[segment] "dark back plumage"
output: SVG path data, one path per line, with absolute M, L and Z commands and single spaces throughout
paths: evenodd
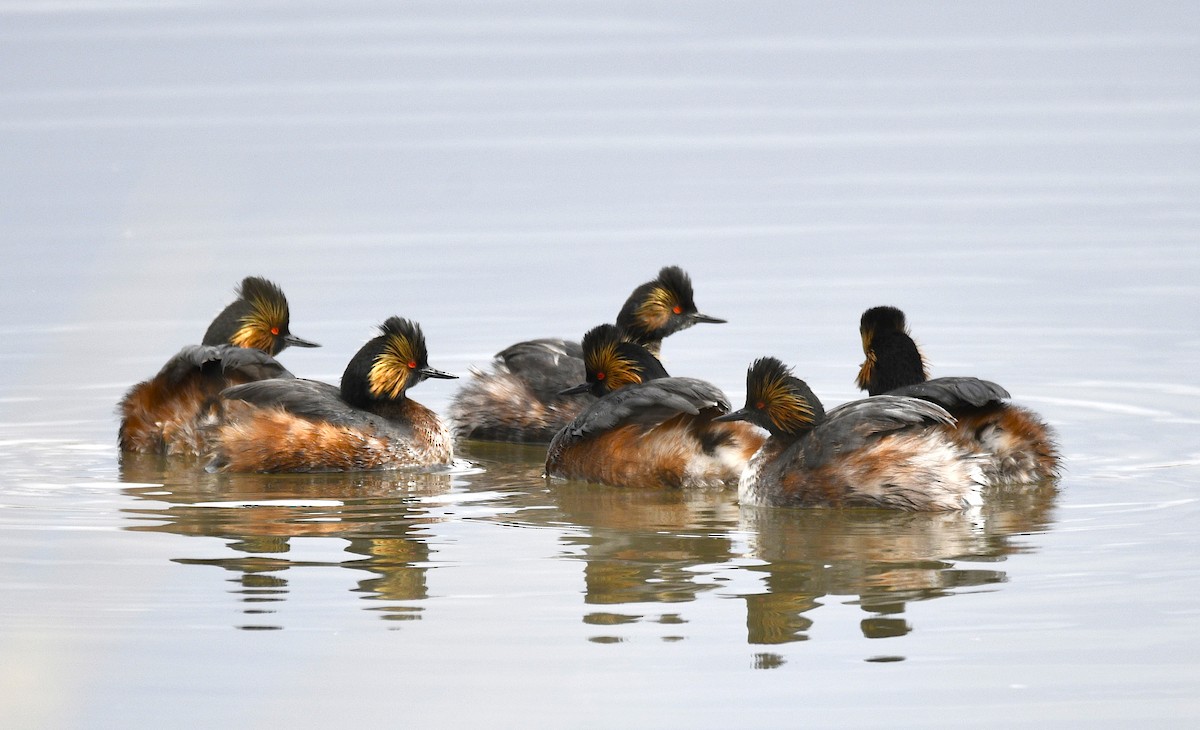
M 558 338 L 542 338 L 516 343 L 496 354 L 495 359 L 508 373 L 523 380 L 539 399 L 545 401 L 554 400 L 561 391 L 582 381 L 584 376 L 582 347 L 579 342 Z
M 182 348 L 159 372 L 168 384 L 178 383 L 198 372 L 241 382 L 278 378 L 290 378 L 295 377 L 273 357 L 265 352 L 254 348 L 244 348 L 227 345 L 192 345 Z
M 360 425 L 365 421 L 355 418 L 355 414 L 371 415 L 360 410 L 348 408 L 340 396 L 340 390 L 335 385 L 307 379 L 293 379 L 288 381 L 270 380 L 253 382 L 227 388 L 221 394 L 223 399 L 241 401 L 262 407 L 277 407 L 299 416 L 336 425 Z
M 611 429 L 625 423 L 650 424 L 660 423 L 680 414 L 697 415 L 704 409 L 715 408 L 721 413 L 727 412 L 730 406 L 724 394 L 715 386 L 705 381 L 682 377 L 667 377 L 626 386 L 593 403 L 559 434 L 564 438 L 575 439 Z
M 716 416 L 729 410 L 729 404 L 722 392 L 710 383 L 690 378 L 666 377 L 628 385 L 595 401 L 555 436 L 547 450 L 546 472 L 549 476 L 631 487 L 720 488 L 735 485 L 745 464 L 764 442 L 762 432 L 747 424 L 714 423 Z
M 1008 391 L 994 382 L 972 377 L 940 377 L 923 382 L 894 389 L 887 394 L 923 398 L 949 410 L 970 407 L 980 407 L 1001 402 L 1010 398 Z
M 864 448 L 884 434 L 902 430 L 934 425 L 953 425 L 955 420 L 944 408 L 925 400 L 903 396 L 885 395 L 854 401 L 832 408 L 802 441 L 803 462 L 807 468 L 817 468 L 842 454 L 851 452 Z

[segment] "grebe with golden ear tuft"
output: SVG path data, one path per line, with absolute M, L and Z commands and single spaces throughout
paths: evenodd
M 739 482 L 739 501 L 751 505 L 811 507 L 879 507 L 918 511 L 960 510 L 981 503 L 982 457 L 963 447 L 941 428 L 954 420 L 942 407 L 916 398 L 884 396 L 846 403 L 827 412 L 805 382 L 795 377 L 781 361 L 769 357 L 756 360 L 748 370 L 746 404 L 742 409 L 719 417 L 717 421 L 747 421 L 768 430 L 770 437 L 750 461 Z
M 220 312 L 207 329 L 201 344 L 186 346 L 169 360 L 154 377 L 131 388 L 118 405 L 120 421 L 118 440 L 122 451 L 179 455 L 198 455 L 203 449 L 203 438 L 196 428 L 198 417 L 211 399 L 223 389 L 232 385 L 274 378 L 289 378 L 293 375 L 273 358 L 288 346 L 317 347 L 315 343 L 293 335 L 290 331 L 290 315 L 287 299 L 277 285 L 261 277 L 247 277 L 239 284 L 237 299 Z
M 624 340 L 622 334 L 614 325 L 602 325 L 588 332 L 582 342 L 587 380 L 569 391 L 587 391 L 598 398 L 555 436 L 548 449 L 546 468 L 547 476 L 626 487 L 718 488 L 735 486 L 747 462 L 765 440 L 765 432 L 746 424 L 716 422 L 716 417 L 729 411 L 729 401 L 718 388 L 702 380 L 669 376 L 658 360 L 644 347 Z
M 367 342 L 352 358 L 343 375 L 340 387 L 304 379 L 277 379 L 236 386 L 222 392 L 207 429 L 212 449 L 211 471 L 263 472 L 302 472 L 416 468 L 450 464 L 453 456 L 451 434 L 433 411 L 407 397 L 408 390 L 425 379 L 457 377 L 429 366 L 424 334 L 415 322 L 393 316 L 382 324 L 379 335 Z
M 563 390 L 580 382 L 585 376 L 582 350 L 578 342 L 556 338 L 544 338 L 516 343 L 495 355 L 490 372 L 473 371 L 473 376 L 453 398 L 448 414 L 457 438 L 525 443 L 546 443 L 596 398 L 586 394 L 560 394 Z M 661 268 L 656 278 L 638 286 L 628 297 L 617 316 L 616 323 L 624 339 L 641 345 L 657 358 L 663 338 L 699 323 L 722 323 L 726 321 L 700 313 L 695 305 L 691 278 L 678 265 Z

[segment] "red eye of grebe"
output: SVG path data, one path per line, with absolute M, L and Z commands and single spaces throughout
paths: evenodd
M 411 369 L 416 369 L 418 364 L 414 361 L 409 361 L 407 366 Z
M 604 372 L 597 372 L 596 375 L 596 379 L 599 380 L 604 380 L 606 376 Z
M 279 335 L 280 331 L 279 327 L 275 326 L 274 326 L 270 328 L 270 330 L 271 334 L 275 336 Z
M 677 315 L 682 314 L 683 308 L 679 305 L 675 305 L 672 311 Z
M 756 408 L 761 410 L 765 407 L 765 403 L 762 401 L 758 401 L 755 405 Z

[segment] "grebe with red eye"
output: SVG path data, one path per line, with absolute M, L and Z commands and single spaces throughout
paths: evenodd
M 305 379 L 266 380 L 228 388 L 221 393 L 206 428 L 212 448 L 211 471 L 259 472 L 302 472 L 416 468 L 450 464 L 453 456 L 451 434 L 433 411 L 407 397 L 408 390 L 426 378 L 454 378 L 458 376 L 429 367 L 424 335 L 416 322 L 392 316 L 381 325 L 380 334 L 363 345 L 346 367 L 340 387 Z
M 729 411 L 729 402 L 718 388 L 702 380 L 669 376 L 658 360 L 645 347 L 622 340 L 622 334 L 614 325 L 602 325 L 588 332 L 582 342 L 587 380 L 566 392 L 589 392 L 598 398 L 557 434 L 549 446 L 546 464 L 547 476 L 626 487 L 724 488 L 736 484 L 748 459 L 766 439 L 763 432 L 749 424 L 715 422 L 716 417 Z
M 517 343 L 496 354 L 490 372 L 473 371 L 473 376 L 454 397 L 448 413 L 457 438 L 526 443 L 546 443 L 596 398 L 586 394 L 563 396 L 561 391 L 582 381 L 586 374 L 579 342 L 555 338 L 545 338 Z M 616 318 L 616 325 L 625 339 L 640 345 L 657 358 L 663 338 L 699 323 L 722 323 L 726 321 L 700 313 L 696 307 L 690 277 L 678 266 L 663 267 L 655 279 L 638 286 L 626 300 Z
M 989 455 L 983 471 L 991 484 L 1035 484 L 1057 479 L 1060 471 L 1060 458 L 1053 430 L 1031 410 L 1007 402 L 1010 393 L 996 383 L 972 377 L 944 377 L 929 379 L 925 359 L 908 331 L 904 313 L 895 307 L 881 306 L 866 310 L 860 320 L 860 333 L 865 359 L 855 380 L 858 386 L 872 396 L 883 394 L 904 395 L 925 399 L 946 408 L 956 419 L 954 424 L 944 426 L 966 446 Z
M 961 510 L 981 503 L 983 457 L 966 448 L 940 428 L 953 423 L 953 418 L 938 405 L 912 397 L 879 396 L 846 403 L 827 412 L 810 388 L 775 357 L 757 359 L 748 370 L 746 406 L 715 419 L 719 421 L 746 421 L 765 428 L 771 436 L 751 459 L 739 481 L 739 500 L 746 505 L 813 507 L 879 507 L 918 511 Z
M 197 419 L 206 403 L 227 386 L 271 378 L 291 378 L 291 374 L 273 358 L 288 346 L 315 347 L 320 346 L 290 333 L 290 314 L 287 300 L 279 287 L 262 277 L 246 277 L 237 289 L 238 298 L 220 312 L 207 329 L 201 344 L 186 346 L 170 359 L 153 378 L 133 386 L 117 405 L 121 420 L 118 434 L 119 446 L 124 451 L 167 454 L 197 455 L 203 450 L 203 439 L 196 429 Z

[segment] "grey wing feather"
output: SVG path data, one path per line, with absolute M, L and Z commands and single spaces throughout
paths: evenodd
M 995 402 L 999 402 L 1007 399 L 1011 396 L 1004 388 L 993 382 L 972 377 L 941 377 L 918 384 L 907 386 L 890 391 L 888 395 L 907 396 L 928 400 L 945 408 L 956 408 L 968 406 L 980 407 Z
M 174 382 L 197 370 L 219 367 L 223 373 L 239 373 L 249 379 L 258 380 L 277 378 L 294 378 L 292 374 L 270 355 L 258 349 L 237 347 L 229 345 L 190 345 L 182 349 L 164 365 L 163 370 L 170 381 Z
M 922 399 L 888 394 L 858 400 L 833 408 L 803 441 L 805 465 L 813 469 L 837 454 L 850 452 L 859 449 L 882 434 L 903 429 L 936 424 L 953 425 L 956 421 L 945 409 L 936 404 Z
M 723 393 L 711 384 L 697 379 L 672 377 L 659 379 L 625 387 L 600 399 L 591 405 L 566 428 L 570 436 L 581 437 L 607 430 L 624 423 L 655 424 L 683 413 L 694 415 L 705 409 L 714 408 L 723 414 L 730 410 L 729 402 Z
M 578 342 L 555 338 L 543 338 L 516 343 L 498 353 L 495 357 L 515 372 L 530 367 L 538 368 L 558 366 L 563 359 L 583 359 L 582 346 Z
M 498 353 L 495 357 L 496 361 L 510 372 L 519 377 L 544 401 L 552 400 L 563 390 L 584 382 L 586 376 L 581 345 L 577 342 L 556 338 L 544 338 L 535 340 L 519 342 Z
M 323 382 L 293 378 L 287 379 L 264 380 L 235 386 L 222 390 L 222 397 L 228 400 L 239 400 L 265 407 L 279 407 L 295 415 L 313 420 L 326 422 L 336 425 L 360 428 L 379 425 L 380 417 L 351 407 L 342 400 L 338 387 Z

